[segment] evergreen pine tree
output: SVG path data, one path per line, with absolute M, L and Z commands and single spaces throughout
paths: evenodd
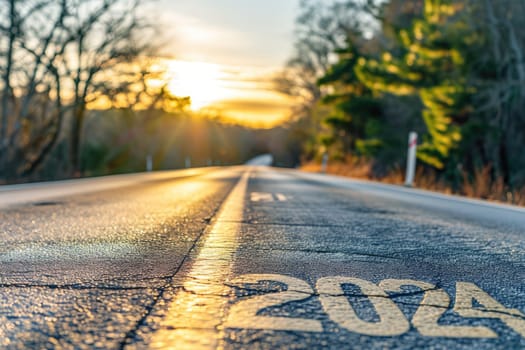
M 360 81 L 354 69 L 361 55 L 351 36 L 348 36 L 346 47 L 336 51 L 338 58 L 337 62 L 333 64 L 327 74 L 319 80 L 319 84 L 329 89 L 330 93 L 324 97 L 323 102 L 333 106 L 333 113 L 324 121 L 331 127 L 332 135 L 343 148 L 343 153 L 356 152 L 361 155 L 372 156 L 382 145 L 382 140 L 376 136 L 381 126 L 380 121 L 382 114 L 380 102 L 374 97 L 372 91 Z
M 461 139 L 461 125 L 466 121 L 471 110 L 470 103 L 470 92 L 464 77 L 465 63 L 461 53 L 467 37 L 464 29 L 463 22 L 459 19 L 460 7 L 450 0 L 425 0 L 423 17 L 413 21 L 412 25 L 409 29 L 399 31 L 402 53 L 400 58 L 393 58 L 389 53 L 384 54 L 381 60 L 360 59 L 356 68 L 356 73 L 360 80 L 372 90 L 401 95 L 418 94 L 424 106 L 422 114 L 428 133 L 419 149 L 418 156 L 422 161 L 439 169 L 443 169 L 451 152 L 458 144 Z

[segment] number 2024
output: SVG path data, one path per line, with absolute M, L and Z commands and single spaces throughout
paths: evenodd
M 445 291 L 428 282 L 404 279 L 386 279 L 377 284 L 361 279 L 349 277 L 323 277 L 317 281 L 316 288 L 323 308 L 330 319 L 349 331 L 370 336 L 399 336 L 409 331 L 410 325 L 402 311 L 389 297 L 387 292 L 402 292 L 402 286 L 414 286 L 424 291 L 424 296 L 410 322 L 422 336 L 456 338 L 497 338 L 498 336 L 493 330 L 485 326 L 451 325 L 439 325 L 438 320 L 450 307 L 450 297 Z M 302 280 L 288 276 L 269 274 L 250 274 L 236 277 L 229 285 L 240 287 L 249 284 L 256 284 L 262 281 L 275 281 L 286 285 L 287 289 L 283 291 L 249 297 L 236 303 L 230 308 L 224 327 L 229 328 L 277 330 L 284 331 L 323 332 L 323 327 L 319 320 L 300 318 L 257 316 L 258 311 L 273 306 L 277 306 L 311 297 L 315 293 L 309 284 Z M 468 282 L 456 282 L 456 299 L 453 311 L 462 317 L 473 318 L 489 318 L 498 319 L 525 338 L 525 317 L 519 310 L 506 308 L 476 285 Z M 379 322 L 369 322 L 361 319 L 345 295 L 343 286 L 349 284 L 359 287 L 363 295 L 369 299 L 379 317 Z M 477 301 L 482 307 L 473 307 L 473 300 Z

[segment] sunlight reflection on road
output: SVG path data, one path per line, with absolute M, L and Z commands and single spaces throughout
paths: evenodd
M 151 348 L 158 349 L 198 349 L 221 348 L 222 330 L 221 323 L 224 316 L 224 310 L 228 300 L 227 296 L 230 292 L 230 288 L 224 284 L 230 275 L 235 253 L 238 245 L 238 233 L 243 214 L 245 196 L 248 180 L 250 173 L 246 172 L 224 203 L 217 220 L 208 234 L 183 283 L 183 290 L 179 291 L 169 306 L 167 315 L 161 326 L 161 330 L 156 333 L 151 344 Z

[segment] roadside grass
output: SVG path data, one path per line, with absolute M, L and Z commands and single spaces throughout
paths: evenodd
M 501 177 L 493 180 L 491 176 L 491 167 L 487 166 L 476 171 L 470 176 L 464 172 L 463 176 L 463 180 L 459 188 L 455 189 L 445 182 L 438 178 L 438 174 L 423 167 L 418 167 L 416 173 L 415 187 L 442 193 L 458 195 L 521 206 L 525 206 L 525 187 L 518 190 L 509 190 Z M 402 185 L 404 184 L 404 170 L 398 169 L 389 172 L 387 175 L 380 177 L 373 175 L 373 165 L 371 161 L 360 159 L 356 157 L 348 157 L 343 161 L 330 161 L 327 167 L 327 173 L 337 175 L 359 179 L 363 179 L 377 181 L 384 183 Z M 321 172 L 321 164 L 315 161 L 303 163 L 300 169 L 307 172 Z

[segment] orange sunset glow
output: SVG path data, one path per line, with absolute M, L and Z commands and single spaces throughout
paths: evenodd
M 191 109 L 194 113 L 214 116 L 225 122 L 260 128 L 268 128 L 276 126 L 289 119 L 292 102 L 290 98 L 275 91 L 273 79 L 283 66 L 293 49 L 293 22 L 299 4 L 298 0 L 283 1 L 271 0 L 263 3 L 255 0 L 236 1 L 190 0 L 171 1 L 161 0 L 151 9 L 158 21 L 162 23 L 167 36 L 162 65 L 166 72 L 165 77 L 169 92 L 176 96 L 189 96 L 191 100 Z
M 191 100 L 191 109 L 196 112 L 201 112 L 208 114 L 218 115 L 223 121 L 237 123 L 247 126 L 266 128 L 276 126 L 288 118 L 291 101 L 287 98 L 273 90 L 272 72 L 258 67 L 248 67 L 230 66 L 212 63 L 172 60 L 165 60 L 163 65 L 166 70 L 164 78 L 171 94 L 178 96 L 189 96 Z
M 105 0 L 23 1 L 13 0 L 0 7 L 0 73 L 0 185 L 4 183 L 159 170 L 242 164 L 260 154 L 281 154 L 276 164 L 294 166 L 298 165 L 299 132 L 291 142 L 287 136 L 293 132 L 298 120 L 299 95 L 282 82 L 295 49 L 294 23 L 303 0 L 220 0 Z

